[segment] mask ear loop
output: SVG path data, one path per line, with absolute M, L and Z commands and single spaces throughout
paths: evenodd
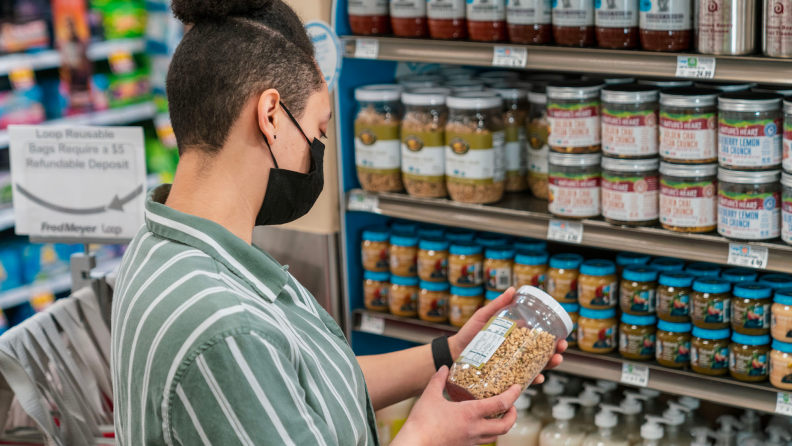
M 308 144 L 310 145 L 312 144 L 310 140 L 308 139 L 303 130 L 291 113 L 287 107 L 281 102 L 283 101 L 279 101 L 280 104 L 292 121 L 304 137 Z
M 272 151 L 271 147 L 265 134 L 262 131 L 262 135 L 264 138 L 269 150 L 276 169 L 279 169 L 278 164 L 274 156 L 274 152 Z

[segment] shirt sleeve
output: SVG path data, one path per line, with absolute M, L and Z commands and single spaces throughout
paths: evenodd
M 306 396 L 297 372 L 288 359 L 273 342 L 255 333 L 227 337 L 204 352 L 188 367 L 177 385 L 173 399 L 171 428 L 175 442 L 184 446 L 205 445 L 244 445 L 337 446 L 338 442 L 324 420 L 306 402 Z

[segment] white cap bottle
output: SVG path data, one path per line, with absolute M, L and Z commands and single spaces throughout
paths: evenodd
M 749 439 L 755 439 L 761 441 L 765 440 L 761 430 L 761 419 L 755 410 L 751 409 L 746 409 L 741 416 L 740 420 L 744 425 L 744 430 L 740 431 L 737 436 L 737 444 L 740 446 L 753 446 L 756 444 L 755 440 L 750 441 L 751 444 L 745 444 Z
M 765 430 L 768 434 L 768 439 L 764 442 L 765 446 L 785 446 L 792 438 L 789 433 L 785 428 L 775 425 L 771 425 Z
M 668 421 L 662 417 L 646 415 L 646 423 L 641 426 L 641 436 L 643 439 L 643 446 L 659 446 L 661 440 L 664 436 L 664 430 L 662 424 L 667 424 Z
M 716 433 L 716 446 L 736 446 L 737 442 L 737 433 L 735 427 L 740 430 L 744 430 L 744 424 L 739 421 L 732 415 L 722 415 L 718 417 L 717 422 L 720 426 Z
M 584 390 L 580 393 L 578 397 L 581 408 L 576 420 L 584 431 L 587 433 L 591 433 L 597 430 L 597 428 L 594 422 L 598 407 L 601 401 L 601 397 L 602 389 L 591 383 L 584 383 Z
M 691 442 L 691 446 L 711 446 L 711 443 L 707 440 L 710 438 L 717 439 L 717 435 L 712 431 L 705 427 L 697 427 L 692 430 L 692 434 L 694 438 L 693 442 Z
M 600 404 L 601 411 L 595 415 L 595 424 L 598 429 L 597 431 L 586 436 L 583 442 L 583 446 L 629 446 L 629 442 L 625 437 L 614 430 L 618 423 L 618 416 L 615 414 L 623 412 L 620 407 L 606 404 Z
M 667 427 L 664 438 L 662 442 L 663 446 L 689 446 L 691 442 L 692 438 L 684 425 L 686 420 L 686 414 L 691 410 L 675 402 L 671 401 L 668 408 L 663 412 L 663 416 L 666 420 Z
M 575 409 L 573 404 L 579 404 L 579 399 L 568 397 L 559 397 L 557 403 L 553 407 L 552 412 L 555 421 L 542 429 L 539 436 L 539 446 L 581 446 L 585 433 L 572 421 L 575 417 Z
M 650 397 L 634 392 L 624 391 L 624 399 L 620 402 L 620 407 L 623 415 L 621 423 L 616 428 L 619 433 L 627 439 L 631 446 L 640 443 L 642 440 L 640 433 L 641 425 L 644 419 L 642 413 L 642 402 Z
M 499 437 L 497 441 L 497 446 L 538 446 L 539 442 L 539 434 L 542 427 L 539 419 L 530 414 L 528 409 L 531 407 L 531 395 L 537 392 L 531 389 L 527 389 L 517 400 L 514 404 L 517 411 L 517 419 L 514 425 L 509 432 L 504 435 Z
M 531 407 L 531 414 L 540 420 L 543 426 L 553 423 L 552 408 L 556 403 L 558 397 L 564 394 L 567 378 L 554 374 L 548 374 L 547 379 L 542 386 L 543 397 L 538 399 Z

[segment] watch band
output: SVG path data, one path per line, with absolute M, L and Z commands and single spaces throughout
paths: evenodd
M 444 365 L 450 368 L 454 362 L 454 358 L 452 357 L 448 343 L 448 336 L 445 335 L 440 337 L 433 339 L 431 345 L 433 359 L 436 370 L 438 370 Z

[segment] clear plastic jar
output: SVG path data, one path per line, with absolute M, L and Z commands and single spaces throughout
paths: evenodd
M 361 250 L 363 269 L 368 271 L 381 272 L 389 272 L 390 230 L 384 226 L 376 226 L 364 229 L 362 237 Z
M 606 86 L 601 92 L 602 108 L 602 150 L 605 155 L 620 158 L 643 158 L 656 156 L 658 152 L 659 89 L 648 85 L 632 84 Z
M 583 257 L 577 254 L 558 254 L 550 257 L 549 268 L 546 275 L 546 285 L 547 291 L 553 298 L 562 303 L 578 303 L 578 285 L 579 269 L 584 260 Z
M 659 285 L 657 289 L 657 314 L 660 319 L 664 321 L 676 323 L 684 323 L 690 321 L 690 306 L 692 290 L 692 286 L 695 276 L 685 272 L 665 272 L 659 276 Z
M 768 376 L 768 357 L 770 353 L 770 345 L 771 341 L 770 336 L 766 335 L 756 336 L 750 336 L 737 333 L 732 333 L 732 343 L 729 348 L 729 371 L 731 376 L 737 380 L 749 382 L 759 382 L 767 380 Z
M 573 322 L 565 310 L 546 293 L 534 287 L 522 287 L 515 295 L 512 303 L 498 312 L 472 341 L 456 361 L 449 372 L 446 389 L 451 399 L 457 401 L 487 398 L 501 394 L 515 384 L 521 385 L 524 390 L 544 368 L 555 353 L 558 342 L 566 338 L 573 329 Z
M 530 0 L 526 2 L 516 1 L 507 1 L 507 21 L 509 41 L 513 43 L 524 44 L 547 44 L 552 43 L 552 13 L 551 2 L 546 0 Z
M 472 79 L 459 79 L 449 80 L 443 83 L 442 86 L 451 89 L 453 93 L 467 92 L 476 91 L 484 91 L 485 85 L 483 81 L 476 79 L 470 78 Z
M 365 308 L 371 311 L 376 311 L 387 312 L 389 308 L 390 278 L 390 274 L 386 272 L 378 272 L 364 271 L 364 304 Z
M 656 330 L 657 319 L 654 315 L 638 316 L 627 314 L 621 314 L 619 353 L 625 358 L 633 360 L 648 360 L 655 358 Z
M 420 319 L 429 322 L 440 323 L 444 323 L 448 321 L 449 285 L 447 282 L 432 282 L 420 281 L 420 291 L 418 297 L 418 315 Z
M 523 286 L 534 286 L 545 291 L 546 287 L 545 285 L 548 266 L 548 254 L 544 251 L 517 251 L 513 270 L 514 282 L 514 286 L 518 289 Z
M 424 37 L 428 36 L 427 20 L 426 13 L 426 1 L 422 0 L 389 0 L 390 8 L 391 26 L 393 34 L 400 37 Z
M 626 267 L 632 266 L 636 266 L 647 265 L 651 259 L 651 256 L 647 254 L 634 253 L 630 252 L 622 252 L 617 255 L 616 260 L 617 272 L 620 277 Z
M 354 35 L 383 35 L 391 33 L 389 10 L 389 2 L 386 0 L 350 0 L 348 3 L 348 12 L 350 29 Z
M 699 164 L 716 162 L 718 157 L 717 152 L 717 110 L 716 101 L 718 93 L 708 89 L 692 88 L 674 88 L 660 92 L 660 118 L 659 141 L 660 156 L 667 162 L 685 164 Z
M 390 236 L 390 272 L 395 275 L 406 277 L 413 277 L 417 275 L 418 240 L 417 236 L 406 234 L 395 234 Z
M 554 1 L 552 11 L 553 35 L 556 45 L 580 47 L 594 46 L 596 42 L 595 29 L 594 4 L 594 0 L 574 0 L 570 1 Z
M 444 239 L 446 234 L 446 229 L 444 226 L 431 224 L 421 224 L 417 231 L 417 235 L 422 239 Z
M 505 0 L 469 0 L 467 3 L 467 19 L 468 33 L 470 40 L 485 42 L 498 42 L 507 40 L 506 9 Z
M 623 49 L 636 48 L 639 43 L 639 6 L 639 0 L 618 0 L 607 2 L 595 1 L 595 18 L 597 45 L 602 48 Z
M 722 271 L 721 275 L 721 279 L 733 284 L 744 282 L 752 282 L 756 281 L 758 277 L 758 273 L 753 270 L 745 268 L 733 268 Z
M 651 51 L 671 52 L 686 51 L 691 47 L 692 35 L 692 0 L 640 0 L 639 28 L 641 45 L 644 50 Z
M 781 175 L 781 170 L 771 171 L 745 172 L 725 169 L 721 167 L 718 176 L 719 182 L 718 233 L 731 239 L 751 241 L 768 240 L 781 236 L 781 215 L 782 199 L 780 179 Z
M 476 232 L 467 229 L 455 228 L 450 228 L 445 232 L 445 237 L 448 241 L 453 243 L 460 242 L 472 242 L 475 240 Z
M 547 97 L 544 87 L 536 87 L 528 95 L 530 105 L 528 121 L 528 183 L 532 194 L 537 198 L 548 200 L 548 175 L 549 165 L 548 158 L 550 149 L 548 143 Z
M 733 82 L 731 83 L 698 81 L 693 84 L 695 88 L 714 90 L 719 94 L 744 91 L 748 91 L 757 85 L 756 83 Z
M 665 272 L 675 272 L 677 271 L 682 272 L 685 267 L 685 261 L 671 257 L 656 257 L 648 265 L 662 273 Z
M 461 287 L 451 286 L 449 304 L 449 321 L 451 325 L 458 327 L 462 327 L 484 303 L 484 288 L 480 286 L 470 287 Z
M 441 238 L 429 238 L 420 240 L 417 262 L 417 272 L 420 279 L 427 282 L 446 282 L 448 279 L 448 270 L 449 242 Z
M 677 232 L 704 233 L 714 231 L 717 227 L 717 164 L 693 165 L 679 165 L 661 162 L 660 167 L 661 178 L 660 183 L 660 223 L 666 229 Z
M 421 88 L 402 93 L 402 102 L 405 107 L 405 113 L 401 128 L 401 168 L 404 185 L 408 194 L 419 197 L 439 198 L 447 195 L 445 172 L 445 128 L 447 123 L 448 113 L 445 102 L 450 90 L 445 88 Z
M 765 93 L 770 93 L 779 94 L 785 97 L 792 95 L 792 89 L 788 86 L 784 85 L 772 84 L 758 84 L 750 89 L 752 92 Z
M 450 254 L 448 264 L 448 278 L 451 285 L 457 287 L 468 287 L 481 285 L 483 281 L 482 277 L 483 265 L 483 248 L 479 245 L 473 242 L 454 242 L 450 248 Z
M 417 235 L 420 227 L 419 223 L 413 221 L 403 220 L 396 220 L 391 223 L 391 229 L 393 234 L 400 234 Z
M 711 376 L 718 376 L 728 374 L 729 356 L 729 349 L 731 333 L 729 329 L 710 330 L 693 327 L 692 333 L 693 337 L 691 344 L 691 367 L 695 373 Z
M 391 274 L 391 288 L 389 296 L 389 309 L 392 314 L 405 317 L 417 317 L 419 286 L 419 279 L 416 277 L 402 277 Z
M 580 307 L 578 304 L 571 304 L 561 303 L 562 308 L 568 313 L 573 323 L 573 327 L 572 332 L 569 333 L 566 339 L 569 347 L 577 347 L 577 337 L 579 326 L 578 324 Z
M 612 261 L 595 259 L 584 261 L 580 268 L 580 273 L 578 279 L 578 302 L 584 308 L 594 309 L 613 308 L 617 305 L 617 295 L 618 279 L 616 275 L 616 266 Z
M 581 308 L 578 323 L 578 348 L 583 351 L 591 353 L 602 354 L 612 353 L 618 346 L 617 338 L 618 332 L 618 322 L 615 308 L 600 310 L 596 310 Z
M 427 0 L 427 14 L 429 35 L 432 39 L 455 40 L 467 38 L 466 5 L 465 0 Z
M 771 310 L 771 334 L 774 339 L 784 342 L 792 342 L 792 289 L 782 289 L 775 292 L 773 303 Z
M 681 87 L 693 87 L 693 82 L 689 80 L 679 80 L 657 79 L 641 79 L 636 82 L 642 85 L 648 85 L 660 88 L 661 89 L 665 89 Z
M 769 379 L 771 384 L 777 388 L 787 390 L 792 390 L 792 344 L 775 340 L 773 340 L 771 345 L 772 349 L 769 362 Z
M 493 92 L 465 92 L 455 93 L 448 97 L 449 118 L 445 134 L 446 156 L 446 173 L 448 192 L 452 199 L 459 202 L 483 204 L 497 202 L 502 198 L 504 190 L 505 168 L 505 127 L 502 116 L 502 98 Z
M 731 311 L 731 284 L 724 280 L 716 278 L 699 278 L 694 281 L 693 288 L 693 292 L 691 296 L 691 320 L 696 327 L 703 328 L 709 330 L 716 330 L 730 327 Z
M 632 266 L 627 268 L 623 271 L 620 287 L 620 307 L 623 313 L 639 316 L 644 316 L 656 313 L 657 299 L 656 293 L 657 289 L 658 270 L 648 266 Z
M 696 262 L 698 263 L 693 263 L 687 266 L 685 270 L 688 273 L 696 277 L 718 277 L 722 269 L 721 267 L 715 264 L 708 263 L 702 262 Z
M 783 191 L 782 196 L 782 240 L 788 244 L 792 244 L 792 174 L 782 172 L 781 183 Z
M 773 290 L 769 286 L 756 282 L 743 282 L 734 285 L 732 293 L 733 295 L 732 301 L 731 326 L 733 332 L 752 336 L 765 335 L 770 333 L 771 317 L 771 309 Z
M 550 213 L 567 218 L 573 218 L 577 219 L 592 218 L 599 216 L 601 211 L 600 189 L 601 183 L 601 154 L 571 154 L 551 153 L 549 159 L 549 200 L 548 209 Z
M 551 151 L 562 153 L 593 153 L 601 151 L 600 91 L 605 85 L 598 81 L 557 81 L 549 83 L 546 88 L 547 94 L 547 112 L 549 127 L 548 143 Z
M 657 223 L 659 214 L 659 186 L 660 178 L 658 168 L 660 159 L 616 159 L 604 157 L 602 161 L 602 214 L 606 221 L 614 225 L 635 226 L 652 226 Z
M 401 87 L 397 85 L 370 85 L 355 89 L 355 97 L 358 102 L 359 109 L 355 118 L 355 159 L 358 178 L 363 189 L 375 192 L 397 192 L 403 190 L 401 174 L 401 142 L 399 136 L 403 110 L 400 100 Z
M 778 290 L 788 288 L 792 288 L 792 276 L 785 274 L 767 274 L 760 277 L 758 281 L 763 284 L 768 286 L 774 290 Z
M 692 325 L 689 323 L 674 323 L 661 320 L 658 325 L 655 360 L 660 364 L 667 367 L 676 368 L 686 368 L 690 362 L 691 342 L 691 335 Z
M 488 290 L 501 292 L 505 291 L 512 286 L 513 280 L 513 271 L 515 251 L 510 246 L 502 245 L 486 249 L 484 263 L 485 285 Z
M 526 175 L 527 171 L 527 143 L 526 125 L 529 106 L 528 97 L 528 90 L 513 83 L 506 82 L 493 85 L 490 89 L 498 93 L 503 99 L 503 119 L 505 126 L 505 154 L 506 172 L 504 188 L 506 192 L 521 192 L 528 188 Z
M 725 93 L 718 98 L 719 110 L 719 142 L 719 162 L 722 167 L 739 170 L 763 170 L 780 167 L 782 160 L 782 132 L 783 124 L 781 106 L 782 95 L 768 93 L 739 92 L 735 93 Z

